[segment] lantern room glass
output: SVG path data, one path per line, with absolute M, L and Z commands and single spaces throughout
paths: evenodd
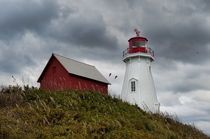
M 144 41 L 133 41 L 132 44 L 133 49 L 134 48 L 139 47 L 145 47 L 146 42 Z

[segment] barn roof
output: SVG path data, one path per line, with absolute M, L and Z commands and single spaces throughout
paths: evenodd
M 106 78 L 97 70 L 95 66 L 94 66 L 77 61 L 72 59 L 61 56 L 57 54 L 52 54 L 62 65 L 70 74 L 72 74 L 87 78 L 98 81 L 105 83 L 110 84 Z

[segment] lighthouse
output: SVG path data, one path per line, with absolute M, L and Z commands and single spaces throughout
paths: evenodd
M 150 48 L 147 46 L 148 40 L 147 38 L 140 36 L 140 32 L 136 29 L 134 30 L 136 33 L 136 37 L 134 37 L 128 40 L 129 44 L 129 47 L 124 51 L 123 52 L 123 61 L 124 61 L 126 65 L 126 69 L 121 94 L 121 99 L 131 104 L 137 105 L 144 110 L 148 112 L 156 113 L 160 111 L 159 110 L 160 105 L 157 99 L 155 87 L 151 71 L 151 65 L 154 60 L 154 51 Z

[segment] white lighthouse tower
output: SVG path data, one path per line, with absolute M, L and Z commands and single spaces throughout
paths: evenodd
M 121 96 L 122 100 L 127 102 L 131 104 L 136 104 L 141 108 L 146 111 L 155 113 L 159 112 L 159 109 L 160 105 L 157 99 L 154 82 L 153 79 L 151 71 L 151 64 L 154 60 L 154 51 L 146 45 L 148 41 L 147 38 L 142 37 L 138 34 L 141 32 L 136 29 L 133 31 L 135 31 L 137 36 L 132 38 L 128 40 L 129 44 L 129 48 L 128 48 L 124 51 L 123 52 L 123 60 L 126 64 L 126 68 L 123 85 L 121 93 Z

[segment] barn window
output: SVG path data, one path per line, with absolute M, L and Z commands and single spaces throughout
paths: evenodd
M 136 90 L 136 82 L 135 81 L 131 81 L 131 92 L 135 92 Z

